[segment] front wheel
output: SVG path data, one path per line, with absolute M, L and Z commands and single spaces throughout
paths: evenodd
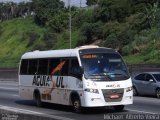
M 114 109 L 117 111 L 123 111 L 124 107 L 124 105 L 117 105 L 119 106 L 114 106 Z
M 160 91 L 159 87 L 156 91 L 156 94 L 157 98 L 160 98 Z
M 82 112 L 82 107 L 81 106 L 80 99 L 78 97 L 74 97 L 72 103 L 73 108 L 76 113 L 78 113 Z

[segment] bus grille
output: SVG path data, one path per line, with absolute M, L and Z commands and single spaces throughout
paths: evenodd
M 120 102 L 122 99 L 124 91 L 123 87 L 122 89 L 104 89 L 102 90 L 104 98 L 106 102 Z

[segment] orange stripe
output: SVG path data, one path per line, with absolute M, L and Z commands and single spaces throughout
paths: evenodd
M 56 85 L 56 84 L 52 78 L 52 76 L 56 73 L 54 72 L 60 71 L 61 71 L 61 70 L 64 65 L 66 61 L 63 61 L 55 67 L 52 71 L 50 75 L 51 80 L 53 84 L 51 90 L 47 92 L 46 90 L 47 93 L 44 94 L 51 94 L 54 89 Z

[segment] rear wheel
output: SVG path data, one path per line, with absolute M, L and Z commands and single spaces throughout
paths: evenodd
M 156 94 L 157 98 L 160 98 L 160 88 L 159 88 L 156 90 Z
M 34 99 L 35 102 L 38 107 L 42 107 L 42 103 L 40 93 L 39 92 L 35 92 Z
M 114 109 L 117 111 L 123 111 L 124 109 L 124 105 L 117 105 L 119 106 L 114 106 Z

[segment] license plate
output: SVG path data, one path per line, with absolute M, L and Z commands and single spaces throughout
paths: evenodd
M 114 95 L 110 95 L 111 100 L 112 99 L 116 99 L 119 98 L 119 95 L 115 94 Z

